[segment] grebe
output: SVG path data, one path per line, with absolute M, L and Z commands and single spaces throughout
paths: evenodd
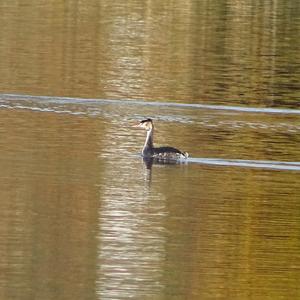
M 186 159 L 188 158 L 188 154 L 187 152 L 183 152 L 175 148 L 166 146 L 164 147 L 154 147 L 153 142 L 154 127 L 152 119 L 148 118 L 139 122 L 139 124 L 133 126 L 135 127 L 139 127 L 145 129 L 147 133 L 145 142 L 144 146 L 142 150 L 142 156 L 145 158 L 153 158 L 166 160 L 170 159 L 171 160 L 175 160 L 183 158 Z

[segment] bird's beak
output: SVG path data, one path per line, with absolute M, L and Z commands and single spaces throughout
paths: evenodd
M 141 127 L 141 123 L 137 123 L 139 124 L 135 124 L 130 127 Z

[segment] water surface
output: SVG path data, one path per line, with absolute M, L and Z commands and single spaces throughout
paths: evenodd
M 39 0 L 20 5 L 16 2 L 4 0 L 1 3 L 1 13 L 0 24 L 3 32 L 0 42 L 1 75 L 0 90 L 9 93 L 113 99 L 138 99 L 215 104 L 264 106 L 269 107 L 299 107 L 300 50 L 299 52 L 300 5 L 298 1 L 291 0 L 243 1 L 185 1 L 178 3 L 166 1 L 162 3 L 141 3 L 137 0 L 128 2 L 118 1 L 112 2 L 93 0 L 88 3 L 67 1 L 59 3 L 45 3 Z
M 194 1 L 154 3 L 105 1 L 46 3 L 36 0 L 30 3 L 1 1 L 0 76 L 0 299 L 205 299 L 298 299 L 300 295 L 300 179 L 299 40 L 300 6 L 297 1 Z M 190 159 L 184 163 L 146 165 L 139 154 L 146 134 L 130 126 L 146 116 L 155 119 L 155 144 L 175 146 L 190 153 Z

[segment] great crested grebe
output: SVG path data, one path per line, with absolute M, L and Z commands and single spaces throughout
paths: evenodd
M 183 152 L 175 148 L 167 146 L 161 147 L 154 147 L 153 142 L 154 127 L 152 119 L 148 118 L 139 122 L 136 126 L 135 124 L 134 127 L 139 127 L 145 129 L 147 133 L 145 142 L 144 146 L 142 150 L 142 156 L 145 158 L 154 158 L 166 160 L 171 159 L 169 160 L 173 160 L 182 159 L 180 158 L 186 159 L 188 158 L 188 154 L 187 152 Z

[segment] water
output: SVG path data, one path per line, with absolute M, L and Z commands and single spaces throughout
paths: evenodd
M 1 61 L 0 102 L 0 169 L 0 299 L 298 299 L 300 295 L 300 225 L 299 74 L 299 4 L 295 1 L 270 1 L 258 2 L 212 1 L 172 3 L 108 2 L 102 1 L 78 2 L 17 4 L 10 1 L 2 1 L 0 52 Z M 155 144 L 175 146 L 191 154 L 187 161 L 174 164 L 145 164 L 139 155 L 146 133 L 130 126 L 146 116 L 155 119 Z

